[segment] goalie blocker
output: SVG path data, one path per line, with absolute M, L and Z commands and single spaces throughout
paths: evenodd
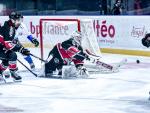
M 83 67 L 84 62 L 83 61 L 86 57 L 88 60 L 88 57 L 83 51 L 82 47 L 80 46 L 81 44 L 81 33 L 77 31 L 75 32 L 71 35 L 71 38 L 61 43 L 56 44 L 53 48 L 49 53 L 47 60 L 49 62 L 45 63 L 45 77 L 50 77 L 52 76 L 54 71 L 58 70 L 58 76 L 59 74 L 61 78 L 62 76 L 62 70 L 63 66 L 70 64 L 73 62 L 75 65 L 75 69 L 76 73 L 77 73 L 84 76 L 88 76 L 88 73 L 85 67 Z M 83 56 L 85 57 L 82 57 Z M 64 74 L 64 71 L 63 72 Z

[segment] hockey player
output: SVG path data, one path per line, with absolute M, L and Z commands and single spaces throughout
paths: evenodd
M 48 63 L 45 64 L 45 77 L 51 77 L 53 73 L 53 71 L 55 71 L 57 69 L 59 73 L 57 74 L 60 75 L 62 74 L 62 70 L 63 66 L 71 63 L 72 62 L 74 63 L 76 68 L 78 71 L 79 72 L 83 74 L 87 74 L 87 72 L 85 68 L 86 67 L 83 67 L 84 62 L 82 61 L 85 59 L 89 59 L 88 55 L 84 53 L 82 48 L 81 45 L 81 33 L 77 31 L 75 32 L 71 35 L 71 38 L 61 43 L 56 44 L 52 50 L 50 52 L 48 58 Z
M 142 38 L 142 42 L 143 46 L 148 47 L 146 48 L 150 47 L 150 33 L 147 33 L 143 39 Z
M 23 17 L 20 13 L 21 19 L 22 21 L 20 26 L 17 28 L 16 32 L 15 39 L 18 39 L 20 41 L 19 39 L 23 37 L 21 36 L 26 36 L 29 41 L 34 44 L 35 47 L 38 47 L 39 45 L 39 43 L 37 39 L 33 37 L 29 31 L 28 30 L 26 26 L 23 22 Z M 35 66 L 32 59 L 30 55 L 23 55 L 25 60 L 29 63 L 31 69 L 34 69 L 35 67 Z
M 19 81 L 22 79 L 21 76 L 20 76 L 16 73 L 17 69 L 17 57 L 16 52 L 20 52 L 25 55 L 27 55 L 31 52 L 30 51 L 26 49 L 19 43 L 14 39 L 15 35 L 15 28 L 19 27 L 21 23 L 21 19 L 20 15 L 16 12 L 12 12 L 9 16 L 9 20 L 4 22 L 4 24 L 0 29 L 0 58 L 2 62 L 1 61 L 0 68 L 0 76 L 3 76 L 3 73 L 7 68 L 8 67 L 10 71 L 11 75 L 14 79 L 14 80 Z

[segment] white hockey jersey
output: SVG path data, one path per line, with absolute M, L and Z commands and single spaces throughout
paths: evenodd
M 16 33 L 15 38 L 17 39 L 18 38 L 20 40 L 25 41 L 23 40 L 28 40 L 27 37 L 28 35 L 32 35 L 31 34 L 24 23 L 21 23 L 21 24 L 17 30 L 16 29 Z

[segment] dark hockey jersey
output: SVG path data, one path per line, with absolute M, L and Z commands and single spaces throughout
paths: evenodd
M 82 47 L 80 46 L 82 45 L 77 45 L 73 44 L 75 43 L 73 38 L 71 38 L 61 43 L 62 49 L 58 46 L 58 47 L 60 51 L 61 56 L 64 56 L 64 59 L 66 57 L 67 58 L 71 58 L 81 60 L 85 59 L 87 56 L 83 51 Z M 64 48 L 65 52 L 63 50 Z
M 21 48 L 19 47 L 18 49 L 18 45 L 17 45 L 12 41 L 14 41 L 15 33 L 15 27 L 11 21 L 12 20 L 7 20 L 9 21 L 5 21 L 4 25 L 0 27 L 0 51 L 3 51 L 5 49 L 3 48 L 10 50 L 16 51 L 17 50 Z
M 5 41 L 12 41 L 14 39 L 15 33 L 15 27 L 11 21 L 9 20 L 10 21 L 5 21 L 4 25 L 0 28 L 0 35 L 2 35 Z
M 66 50 L 70 47 L 73 46 L 77 47 L 80 51 L 84 51 L 83 50 L 82 48 L 79 44 L 78 47 L 74 44 L 74 40 L 75 39 L 71 38 L 67 40 L 63 42 L 62 42 L 61 46 Z

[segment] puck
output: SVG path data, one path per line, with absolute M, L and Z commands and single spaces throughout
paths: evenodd
M 138 60 L 136 60 L 136 63 L 139 64 L 141 62 Z

